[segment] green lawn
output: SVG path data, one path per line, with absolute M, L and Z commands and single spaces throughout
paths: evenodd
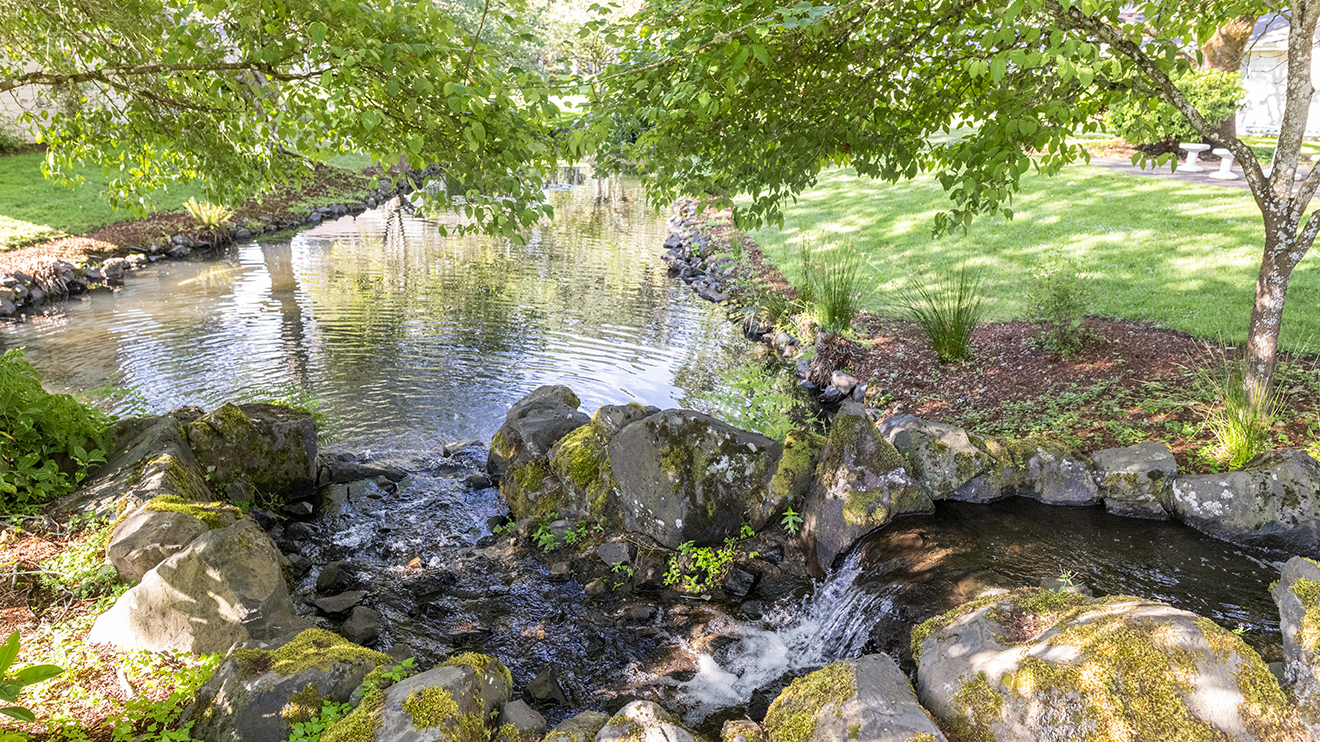
M 815 233 L 834 249 L 847 242 L 865 253 L 868 262 L 866 308 L 883 313 L 893 293 L 914 279 L 930 283 L 964 265 L 982 272 L 992 320 L 1026 317 L 1030 268 L 1055 253 L 1076 261 L 1092 279 L 1095 296 L 1091 314 L 1140 320 L 1225 342 L 1244 342 L 1263 239 L 1260 214 L 1246 189 L 1194 185 L 1118 174 L 1097 167 L 1073 166 L 1054 178 L 1029 176 L 1013 204 L 1014 220 L 980 218 L 966 234 L 933 239 L 929 236 L 934 214 L 950 205 L 937 183 L 927 176 L 903 184 L 886 184 L 857 178 L 851 170 L 825 171 L 816 187 L 786 209 L 785 230 L 762 229 L 750 235 L 792 281 L 797 277 L 802 232 Z M 1320 340 L 1320 260 L 1312 255 L 1294 271 L 1281 338 L 1286 348 L 1315 350 Z

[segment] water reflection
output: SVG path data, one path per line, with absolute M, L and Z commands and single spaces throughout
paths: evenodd
M 720 310 L 694 298 L 656 259 L 664 234 L 663 218 L 647 209 L 631 185 L 587 183 L 573 190 L 547 192 L 557 214 L 521 246 L 504 240 L 442 237 L 433 223 L 388 207 L 325 224 L 283 243 L 251 242 L 211 262 L 160 264 L 130 276 L 124 290 L 59 305 L 38 316 L 0 326 L 0 347 L 23 346 L 52 389 L 77 390 L 100 386 L 113 377 L 140 396 L 108 403 L 116 412 L 163 411 L 185 403 L 211 407 L 234 397 L 292 389 L 310 390 L 341 423 L 339 445 L 351 448 L 425 448 L 460 437 L 489 437 L 510 403 L 540 384 L 563 383 L 577 390 L 589 411 L 601 404 L 634 401 L 661 406 L 678 406 L 690 390 L 674 378 L 686 368 L 707 368 L 737 340 Z

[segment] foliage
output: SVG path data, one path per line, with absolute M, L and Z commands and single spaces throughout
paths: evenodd
M 1083 323 L 1091 297 L 1090 283 L 1077 265 L 1056 254 L 1031 270 L 1030 308 L 1034 316 L 1046 322 L 1040 337 L 1041 345 L 1052 354 L 1065 357 L 1079 350 L 1087 338 Z
M 116 524 L 106 519 L 90 519 L 82 522 L 76 520 L 69 525 L 70 531 L 78 535 L 69 539 L 64 549 L 42 561 L 40 565 L 44 573 L 39 576 L 41 585 L 57 593 L 67 593 L 77 600 L 110 594 L 118 581 L 117 570 L 105 560 L 106 549 Z
M 47 393 L 42 387 L 39 375 L 23 358 L 22 349 L 13 349 L 0 356 L 0 438 L 6 442 L 0 449 L 0 510 L 30 512 L 50 499 L 67 493 L 83 480 L 92 466 L 105 460 L 105 452 L 110 446 L 108 432 L 109 418 L 101 412 L 80 403 L 68 395 Z M 62 469 L 56 458 L 65 458 L 68 464 Z
M 683 592 L 694 594 L 707 592 L 719 586 L 738 554 L 737 542 L 752 537 L 754 533 L 750 526 L 744 523 L 737 538 L 732 537 L 726 538 L 722 547 L 696 547 L 694 541 L 683 542 L 671 557 L 663 581 L 666 586 L 678 589 Z
M 982 280 L 978 274 L 970 272 L 964 267 L 953 277 L 946 276 L 931 288 L 914 282 L 898 296 L 899 310 L 921 327 L 941 361 L 954 362 L 962 360 L 971 355 L 971 340 L 984 312 L 985 302 L 981 294 Z
M 767 366 L 759 361 L 739 363 L 717 372 L 712 386 L 707 390 L 696 393 L 688 401 L 695 409 L 712 414 L 737 428 L 758 432 L 782 443 L 789 431 L 801 427 L 809 412 L 806 403 L 797 394 L 796 380 L 788 370 L 778 366 Z
M 233 404 L 256 403 L 264 403 L 287 407 L 293 410 L 310 414 L 317 425 L 317 444 L 324 446 L 334 441 L 342 431 L 342 420 L 334 413 L 326 409 L 326 403 L 312 391 L 289 382 L 283 382 L 270 387 L 242 390 L 232 397 Z
M 65 671 L 58 666 L 46 664 L 31 665 L 15 671 L 10 672 L 20 650 L 19 631 L 14 631 L 0 647 L 0 704 L 17 704 L 21 692 L 25 687 L 48 680 L 61 674 Z M 22 722 L 32 723 L 36 721 L 36 716 L 29 709 L 16 705 L 0 706 L 0 714 L 4 715 Z
M 467 221 L 454 229 L 514 236 L 548 212 L 540 191 L 540 176 L 555 165 L 549 124 L 559 118 L 543 73 L 517 64 L 490 42 L 521 36 L 523 2 L 471 4 L 337 0 L 225 0 L 199 5 L 186 0 L 90 0 L 69 6 L 41 1 L 0 6 L 0 38 L 5 39 L 5 55 L 0 61 L 0 92 L 21 90 L 44 93 L 77 84 L 76 104 L 27 115 L 24 121 L 50 148 L 45 172 L 61 182 L 76 182 L 78 163 L 97 162 L 109 178 L 105 194 L 115 204 L 143 210 L 149 193 L 179 181 L 201 183 L 210 202 L 230 203 L 308 176 L 314 164 L 346 151 L 367 153 L 395 179 L 406 178 L 437 162 L 453 190 L 433 196 L 441 206 L 456 206 Z
M 208 202 L 199 202 L 194 198 L 190 198 L 184 205 L 184 209 L 196 222 L 201 229 L 214 234 L 223 235 L 228 233 L 227 221 L 234 216 L 234 211 L 225 206 Z
M 532 539 L 541 550 L 546 553 L 557 549 L 565 545 L 574 545 L 588 537 L 590 529 L 586 522 L 580 522 L 570 526 L 563 536 L 562 540 L 552 532 L 552 523 L 559 519 L 557 512 L 551 512 L 540 521 L 536 529 L 532 534 Z
M 1283 406 L 1283 393 L 1276 393 L 1265 398 L 1251 399 L 1245 388 L 1245 376 L 1242 361 L 1231 360 L 1221 348 L 1217 355 L 1218 361 L 1214 366 L 1197 369 L 1196 376 L 1201 385 L 1213 395 L 1213 402 L 1205 407 L 1205 423 L 1212 431 L 1215 443 L 1210 453 L 1220 463 L 1231 470 L 1239 469 L 1258 454 L 1268 449 L 1272 438 L 1272 426 Z
M 4 118 L 0 118 L 0 155 L 8 155 L 14 153 L 26 143 L 13 122 Z
M 793 284 L 797 294 L 797 302 L 804 307 L 809 307 L 815 304 L 817 297 L 816 293 L 818 284 L 816 276 L 817 270 L 815 248 L 815 238 L 811 235 L 803 235 L 799 248 L 799 278 Z
M 1131 143 L 1145 143 L 1166 140 L 1190 141 L 1198 139 L 1199 135 L 1183 115 L 1158 96 L 1134 91 L 1131 96 L 1110 105 L 1104 119 L 1106 128 Z M 1240 82 L 1240 72 L 1207 68 L 1188 72 L 1177 77 L 1175 83 L 1209 122 L 1221 122 L 1236 114 L 1243 104 L 1247 92 Z
M 325 731 L 352 712 L 358 699 L 376 689 L 389 686 L 408 677 L 416 672 L 414 658 L 408 658 L 401 663 L 382 670 L 379 675 L 369 676 L 355 693 L 356 698 L 340 703 L 331 698 L 323 699 L 321 708 L 318 714 L 302 722 L 292 724 L 290 736 L 284 742 L 317 742 Z
M 803 520 L 800 516 L 792 507 L 786 509 L 781 519 L 781 525 L 789 534 L 796 535 L 800 530 Z
M 852 319 L 860 307 L 862 295 L 861 286 L 861 256 L 849 243 L 831 252 L 814 271 L 815 290 L 814 319 L 825 330 L 835 332 L 845 332 L 851 327 Z

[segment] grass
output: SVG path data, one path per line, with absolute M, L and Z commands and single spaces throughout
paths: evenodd
M 908 289 L 900 293 L 898 301 L 900 310 L 920 326 L 930 341 L 934 350 L 942 361 L 955 362 L 969 356 L 971 339 L 980 320 L 985 304 L 979 293 L 979 277 L 963 268 L 954 276 L 946 276 L 931 287 L 914 282 Z
M 786 208 L 785 230 L 763 229 L 749 235 L 786 275 L 799 275 L 800 239 L 810 233 L 831 244 L 851 243 L 865 258 L 864 275 L 877 290 L 864 293 L 863 308 L 881 314 L 912 277 L 955 273 L 962 265 L 981 274 L 987 321 L 1028 317 L 1027 279 L 1033 266 L 1056 254 L 1076 263 L 1089 279 L 1094 291 L 1092 314 L 1144 321 L 1206 338 L 1244 342 L 1263 242 L 1261 217 L 1247 190 L 1193 185 L 1115 173 L 1096 167 L 1074 165 L 1052 179 L 1028 175 L 1013 204 L 1015 219 L 980 219 L 966 233 L 931 240 L 933 215 L 950 204 L 936 181 L 927 176 L 894 185 L 858 178 L 851 170 L 839 169 L 823 172 L 817 186 Z M 1320 271 L 1314 258 L 1303 262 L 1294 273 L 1284 317 L 1281 345 L 1298 351 L 1320 335 Z M 818 260 L 832 260 L 830 247 L 817 249 Z

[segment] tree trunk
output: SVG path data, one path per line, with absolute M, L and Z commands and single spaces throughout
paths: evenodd
M 1233 19 L 1220 28 L 1201 48 L 1207 66 L 1229 71 L 1239 71 L 1246 47 L 1257 21 L 1257 15 L 1242 15 Z
M 1278 342 L 1287 289 L 1294 266 L 1296 224 L 1285 224 L 1287 217 L 1280 218 L 1276 224 L 1266 217 L 1266 245 L 1257 281 L 1255 299 L 1250 320 L 1244 370 L 1244 387 L 1249 399 L 1254 403 L 1268 398 L 1271 392 L 1272 378 L 1277 364 Z

